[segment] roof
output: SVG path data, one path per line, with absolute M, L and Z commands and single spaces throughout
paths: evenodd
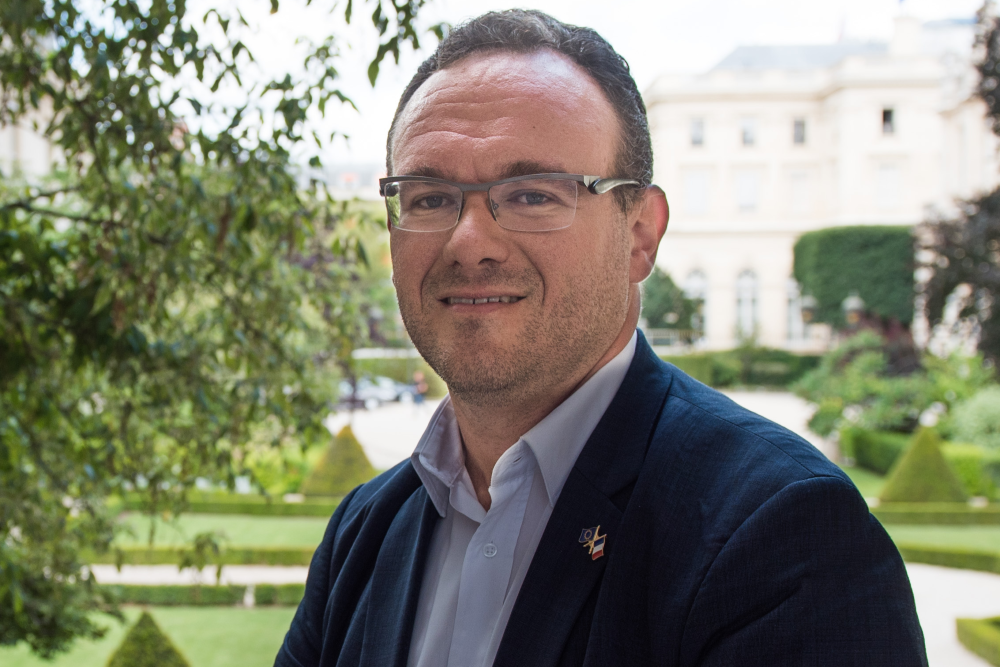
M 739 46 L 715 66 L 713 70 L 800 70 L 823 69 L 833 66 L 850 56 L 884 55 L 887 51 L 886 43 L 849 42 L 821 45 L 753 46 Z

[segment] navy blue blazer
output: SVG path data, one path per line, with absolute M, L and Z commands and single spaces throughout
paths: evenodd
M 783 428 L 743 408 L 658 359 L 640 334 L 635 356 L 623 384 L 582 451 L 560 495 L 520 590 L 494 662 L 494 666 L 624 666 L 927 665 L 924 644 L 908 579 L 898 552 L 849 479 L 807 442 Z M 352 666 L 405 667 L 424 567 L 437 514 L 409 460 L 351 492 L 336 510 L 311 563 L 306 591 L 274 664 L 279 667 Z M 605 556 L 594 560 L 580 543 L 581 530 L 599 525 L 606 536 Z

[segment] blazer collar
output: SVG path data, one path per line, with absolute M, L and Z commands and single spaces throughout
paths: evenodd
M 669 368 L 657 358 L 640 331 L 632 363 L 618 392 L 586 444 L 569 476 L 544 532 L 517 598 L 498 651 L 494 666 L 556 665 L 581 610 L 591 597 L 609 560 L 614 557 L 616 533 L 630 496 L 630 490 L 637 478 L 671 383 Z M 583 530 L 598 527 L 606 538 L 603 556 L 595 559 L 581 541 Z

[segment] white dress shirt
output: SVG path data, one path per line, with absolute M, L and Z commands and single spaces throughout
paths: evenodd
M 450 399 L 446 397 L 431 419 L 412 456 L 411 461 L 441 517 L 433 534 L 421 589 L 408 658 L 408 667 L 485 667 L 493 663 L 509 617 L 535 551 L 564 484 L 583 447 L 618 390 L 632 361 L 636 344 L 635 333 L 624 349 L 511 447 L 495 463 L 490 485 L 491 507 L 487 512 L 479 502 L 465 466 L 461 437 Z

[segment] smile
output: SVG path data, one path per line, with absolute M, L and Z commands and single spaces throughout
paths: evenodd
M 445 298 L 444 301 L 449 305 L 475 305 L 491 303 L 514 303 L 524 298 L 516 296 L 490 296 L 488 297 L 474 298 L 452 297 Z

